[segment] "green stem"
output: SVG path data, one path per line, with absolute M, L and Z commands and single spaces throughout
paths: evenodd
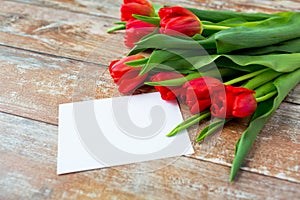
M 113 22 L 113 24 L 120 25 L 126 25 L 126 22 L 122 22 L 124 21 L 120 22 Z
M 257 102 L 260 102 L 265 101 L 269 99 L 278 93 L 276 92 L 278 91 L 275 91 L 271 92 L 261 97 L 257 98 L 256 99 Z
M 119 30 L 125 30 L 126 28 L 126 24 L 121 24 L 121 25 L 114 27 L 108 30 L 107 29 L 107 33 L 111 33 Z
M 198 72 L 194 73 L 193 73 L 181 78 L 174 79 L 162 81 L 156 82 L 145 82 L 144 84 L 152 86 L 179 86 L 190 80 L 200 77 L 201 77 L 201 74 Z
M 245 84 L 242 86 L 249 89 L 256 89 L 256 88 L 261 86 L 277 77 L 281 75 L 282 73 L 274 71 L 275 70 L 269 69 L 268 70 L 256 76 L 250 80 Z
M 212 30 L 225 30 L 232 27 L 217 25 L 202 24 L 203 25 L 203 29 Z
M 271 81 L 263 85 L 256 89 L 255 90 L 255 97 L 258 98 L 268 94 L 268 93 L 272 92 L 276 90 L 276 86 L 275 88 L 273 81 Z
M 219 70 L 212 70 L 204 72 L 199 73 L 199 72 L 192 73 L 184 77 L 175 79 L 168 80 L 156 82 L 145 82 L 144 84 L 152 86 L 179 86 L 185 83 L 186 82 L 202 76 L 206 76 L 215 77 L 217 78 L 221 76 L 222 77 L 230 74 L 233 71 L 230 69 L 221 69 Z
M 219 118 L 217 119 L 213 122 L 208 125 L 203 129 L 202 129 L 198 135 L 197 139 L 196 137 L 196 142 L 199 142 L 206 138 L 206 137 L 210 135 L 219 129 L 226 123 L 232 119 L 221 119 Z
M 171 132 L 166 135 L 166 136 L 170 137 L 175 135 L 181 131 L 187 128 L 204 119 L 210 116 L 210 112 L 208 111 L 205 112 L 200 114 L 194 115 L 183 122 L 175 127 Z
M 226 85 L 230 85 L 243 81 L 256 76 L 259 74 L 260 74 L 268 70 L 269 69 L 262 69 L 264 70 L 260 70 L 244 75 L 239 77 L 231 80 L 224 83 Z

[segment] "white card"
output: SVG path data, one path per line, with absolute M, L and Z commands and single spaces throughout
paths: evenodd
M 135 95 L 72 103 L 59 105 L 59 129 L 58 146 L 57 173 L 62 174 L 79 171 L 108 167 L 151 160 L 190 154 L 194 153 L 188 134 L 184 131 L 172 137 L 164 136 L 171 131 L 174 127 L 183 121 L 179 107 L 176 101 L 166 101 L 162 100 L 159 93 L 149 93 L 147 94 Z

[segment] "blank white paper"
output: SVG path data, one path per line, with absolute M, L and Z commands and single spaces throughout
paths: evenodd
M 171 131 L 174 127 L 183 121 L 179 107 L 176 101 L 166 101 L 162 100 L 159 93 L 149 93 L 138 95 L 117 97 L 97 100 L 63 104 L 59 105 L 59 122 L 58 145 L 57 174 L 62 174 L 93 169 L 108 167 L 151 160 L 190 154 L 194 153 L 188 134 L 185 130 L 173 137 L 164 136 Z

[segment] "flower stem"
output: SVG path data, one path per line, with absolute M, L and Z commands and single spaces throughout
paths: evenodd
M 201 77 L 201 74 L 198 72 L 194 73 L 192 73 L 184 77 L 180 78 L 172 79 L 163 81 L 155 82 L 145 82 L 144 84 L 152 86 L 179 86 L 190 80 L 200 77 Z
M 126 29 L 126 24 L 119 24 L 121 25 L 112 28 L 108 30 L 107 29 L 107 33 L 111 33 L 119 30 L 123 30 Z
M 122 21 L 120 22 L 113 22 L 113 24 L 120 25 L 126 25 L 126 22 Z
M 203 25 L 203 29 L 212 30 L 225 30 L 232 27 L 217 25 L 202 24 Z
M 265 101 L 269 99 L 278 93 L 276 92 L 278 91 L 275 91 L 271 92 L 261 97 L 257 98 L 256 99 L 257 102 L 260 102 Z
M 208 125 L 203 129 L 202 129 L 198 135 L 197 139 L 196 137 L 196 142 L 199 142 L 203 140 L 208 136 L 220 129 L 224 124 L 231 120 L 232 119 L 223 119 L 219 118 L 217 119 L 213 122 Z
M 260 70 L 247 74 L 231 80 L 224 83 L 226 85 L 230 85 L 243 81 L 256 76 L 259 74 L 260 74 L 268 70 L 269 69 L 263 69 L 261 70 Z
M 257 88 L 272 80 L 277 77 L 281 75 L 282 73 L 274 71 L 275 70 L 269 69 L 268 70 L 256 76 L 250 80 L 245 84 L 242 86 L 244 87 L 252 90 Z
M 210 112 L 209 111 L 205 111 L 207 112 L 197 114 L 192 116 L 180 124 L 175 127 L 171 132 L 166 135 L 166 136 L 170 137 L 175 135 L 181 131 L 193 125 L 198 122 L 199 122 L 204 119 L 210 116 Z
M 152 86 L 179 86 L 183 84 L 188 81 L 204 76 L 209 76 L 218 78 L 221 76 L 226 76 L 233 72 L 232 71 L 231 69 L 222 69 L 218 70 L 212 70 L 204 72 L 197 72 L 189 74 L 186 76 L 185 77 L 168 80 L 161 81 L 157 82 L 145 82 L 144 84 Z
M 271 81 L 263 85 L 256 89 L 255 90 L 255 97 L 258 98 L 268 94 L 268 93 L 272 92 L 276 90 L 276 87 L 275 87 L 273 82 Z

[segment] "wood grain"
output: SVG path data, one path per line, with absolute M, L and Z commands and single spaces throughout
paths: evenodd
M 119 6 L 122 2 L 109 0 L 104 1 L 45 1 L 41 0 L 35 1 L 25 0 L 26 4 L 1 0 L 0 17 L 2 24 L 0 27 L 0 44 L 24 49 L 39 52 L 75 59 L 86 60 L 97 63 L 104 64 L 108 63 L 111 59 L 119 57 L 121 55 L 125 55 L 128 50 L 124 47 L 123 43 L 122 34 L 118 33 L 114 34 L 106 34 L 105 31 L 112 26 L 112 22 L 118 19 Z M 270 6 L 270 1 L 264 1 L 258 4 L 256 1 L 230 1 L 221 3 L 220 1 L 191 1 L 188 3 L 184 1 L 171 1 L 170 4 L 202 8 L 221 9 L 233 9 L 241 11 L 249 11 L 274 12 L 280 10 L 296 10 L 300 8 L 300 1 L 282 3 L 281 1 L 272 2 L 272 9 L 268 9 Z M 162 4 L 164 1 L 153 1 Z M 94 56 L 89 57 L 90 53 Z M 76 14 L 73 12 L 81 12 Z
M 288 95 L 285 100 L 285 101 L 297 104 L 300 104 L 300 84 L 298 84 Z
M 106 31 L 115 19 L 104 17 L 103 18 L 81 14 L 75 14 L 72 12 L 44 7 L 35 6 L 7 1 L 0 1 L 0 19 L 1 23 L 0 28 L 0 44 L 4 45 L 52 55 L 81 60 L 102 64 L 108 64 L 113 58 L 117 58 L 127 54 L 128 49 L 123 46 L 123 34 L 119 33 L 113 34 L 107 34 Z
M 161 0 L 153 0 L 152 3 L 171 6 L 178 5 L 188 7 L 192 7 L 204 9 L 225 9 L 241 11 L 256 12 L 268 12 L 285 11 L 289 11 L 293 10 L 298 11 L 300 10 L 300 0 L 287 1 L 277 0 L 270 1 L 264 0 L 260 1 L 254 0 L 229 0 L 225 1 L 213 0 L 194 0 L 188 1 L 176 0 L 168 1 L 168 2 Z M 84 0 L 86 1 L 78 0 L 54 0 L 50 1 L 42 0 L 14 0 L 18 2 L 45 7 L 45 6 L 57 9 L 68 10 L 74 12 L 89 14 L 89 15 L 110 17 L 117 18 L 120 16 L 119 8 L 123 1 L 121 0 L 108 0 L 102 1 Z
M 162 160 L 60 176 L 56 175 L 57 130 L 58 105 L 63 103 L 116 96 L 120 96 L 107 71 L 107 65 L 111 60 L 124 56 L 128 51 L 123 44 L 124 33 L 106 34 L 105 30 L 112 26 L 112 22 L 118 20 L 120 1 L 107 0 L 103 1 L 84 0 L 22 0 L 6 1 L 0 0 L 0 87 L 0 154 L 1 158 L 0 169 L 0 199 L 162 199 L 286 199 L 299 199 L 300 172 L 299 174 L 300 156 L 300 84 L 291 92 L 261 133 L 246 160 L 236 182 L 232 183 L 227 182 L 234 151 L 234 145 L 247 125 L 247 119 L 229 122 L 220 133 L 201 144 L 194 144 L 196 153 L 189 157 Z M 185 1 L 179 0 L 171 0 L 167 5 L 178 5 L 208 9 L 226 9 L 251 12 L 274 12 L 282 10 L 300 10 L 300 1 L 258 0 L 241 1 L 231 0 L 224 1 L 200 0 Z M 189 132 L 192 139 L 196 136 L 199 127 L 194 126 Z M 188 115 L 187 109 L 183 105 L 182 109 L 184 116 Z M 149 92 L 149 88 L 144 88 L 138 92 Z M 165 3 L 161 0 L 156 0 L 155 3 Z M 154 172 L 139 173 L 149 170 Z
M 0 56 L 0 76 L 3 77 L 0 81 L 1 85 L 6 85 L 1 91 L 0 100 L 0 109 L 1 111 L 53 124 L 57 124 L 58 120 L 58 105 L 62 103 L 74 102 L 93 99 L 106 98 L 120 95 L 115 84 L 112 81 L 106 67 L 98 65 L 49 56 L 41 55 L 11 48 L 4 47 L 0 48 L 3 56 Z M 296 182 L 300 184 L 300 174 L 298 169 L 300 165 L 299 160 L 300 145 L 299 144 L 300 138 L 298 130 L 300 130 L 300 105 L 294 104 L 284 103 L 272 118 L 258 139 L 251 153 L 248 157 L 244 167 L 245 170 Z M 197 151 L 193 157 L 199 159 L 228 166 L 230 166 L 233 159 L 235 143 L 247 125 L 247 121 L 242 120 L 230 123 L 224 127 L 223 132 L 214 139 L 210 139 L 208 144 L 194 145 Z M 195 138 L 198 131 L 195 128 L 190 130 L 191 138 Z M 187 116 L 189 112 L 183 107 L 183 113 Z M 299 93 L 299 86 L 291 95 Z M 274 159 L 266 159 L 266 155 L 272 155 Z M 298 99 L 296 95 L 294 99 Z
M 264 176 L 249 172 L 244 172 L 239 175 L 238 182 L 229 183 L 228 180 L 229 167 L 184 157 L 176 159 L 173 158 L 137 164 L 104 169 L 58 176 L 56 174 L 57 126 L 47 124 L 6 114 L 0 112 L 1 133 L 0 138 L 1 143 L 0 150 L 1 159 L 5 162 L 0 162 L 0 199 L 265 199 L 269 198 L 276 199 L 295 199 L 300 198 L 299 184 Z M 147 172 L 149 169 L 155 171 Z
M 63 58 L 52 57 L 4 47 L 0 47 L 0 77 L 0 85 L 6 86 L 0 90 L 0 107 L 1 111 L 50 123 L 57 124 L 58 110 L 58 105 L 63 103 L 82 100 L 86 100 L 91 97 L 95 96 L 96 89 L 94 88 L 95 82 L 91 85 L 91 81 L 96 81 L 107 68 L 102 66 L 98 65 L 70 60 Z M 112 85 L 111 80 L 107 79 L 106 82 L 108 86 L 99 83 L 103 89 Z M 82 88 L 79 100 L 77 90 Z
M 280 107 L 261 132 L 257 138 L 255 143 L 245 161 L 242 169 L 290 181 L 300 183 L 300 173 L 299 169 L 300 165 L 300 136 L 299 132 L 300 128 L 300 106 L 287 103 L 282 103 Z M 194 157 L 199 159 L 223 164 L 228 166 L 232 163 L 235 150 L 235 143 L 236 143 L 247 126 L 247 120 L 237 120 L 224 125 L 222 131 L 213 137 L 209 138 L 201 144 L 194 145 L 196 152 Z M 193 139 L 195 138 L 197 131 L 195 128 L 191 131 Z

